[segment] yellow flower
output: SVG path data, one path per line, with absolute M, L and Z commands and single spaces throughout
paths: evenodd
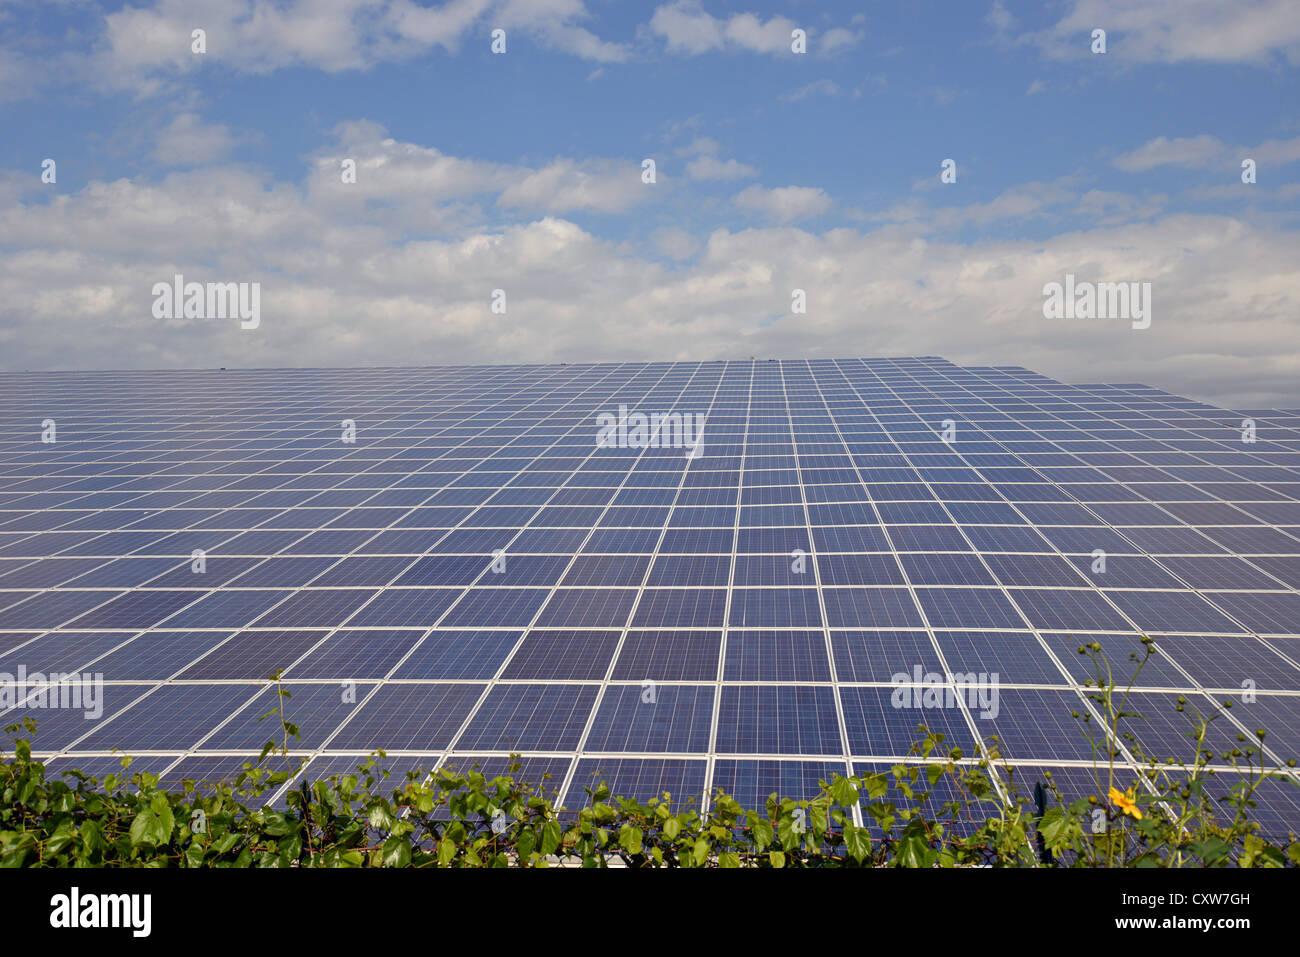
M 1125 815 L 1130 815 L 1139 820 L 1143 818 L 1143 813 L 1137 806 L 1132 791 L 1122 792 L 1112 786 L 1109 793 L 1111 803 L 1121 809 Z

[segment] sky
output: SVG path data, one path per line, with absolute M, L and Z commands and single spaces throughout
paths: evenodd
M 0 0 L 0 370 L 365 366 L 930 355 L 969 365 L 1020 365 L 1071 383 L 1140 382 L 1233 409 L 1300 406 L 1300 0 L 1092 0 L 859 3 L 583 0 L 156 0 L 135 5 L 64 0 Z M 1044 316 L 1045 287 L 1074 283 L 1151 283 L 1149 320 Z M 256 326 L 227 317 L 160 318 L 156 283 L 257 283 L 261 306 Z

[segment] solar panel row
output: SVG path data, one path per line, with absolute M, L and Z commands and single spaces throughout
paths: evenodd
M 846 360 L 12 375 L 0 379 L 0 673 L 102 675 L 101 714 L 12 700 L 2 718 L 37 717 L 36 750 L 61 766 L 100 766 L 118 748 L 169 774 L 235 767 L 272 735 L 262 716 L 275 699 L 266 677 L 281 669 L 304 754 L 333 769 L 378 746 L 416 763 L 500 762 L 519 750 L 574 804 L 594 771 L 636 796 L 724 787 L 760 804 L 770 789 L 804 793 L 831 769 L 844 773 L 904 757 L 922 720 L 970 755 L 976 740 L 997 734 L 1004 753 L 1026 767 L 1068 768 L 1092 756 L 1071 711 L 1088 711 L 1079 643 L 1096 640 L 1121 664 L 1146 633 L 1159 648 L 1138 679 L 1144 716 L 1122 756 L 1191 756 L 1173 700 L 1180 693 L 1205 710 L 1232 694 L 1233 711 L 1215 724 L 1218 749 L 1262 725 L 1273 761 L 1300 754 L 1300 411 L 1230 412 L 1134 384 L 1069 386 L 1019 368 L 965 367 L 928 357 Z M 898 707 L 891 682 L 958 673 L 997 679 L 995 708 L 957 692 L 941 707 Z M 653 442 L 629 429 L 602 443 L 597 418 L 620 411 L 701 416 L 703 432 L 684 441 L 667 426 Z M 1280 827 L 1300 824 L 1296 801 L 1277 788 L 1263 814 Z

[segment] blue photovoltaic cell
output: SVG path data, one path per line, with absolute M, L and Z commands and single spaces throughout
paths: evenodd
M 1158 649 L 1204 688 L 1222 688 L 1237 694 L 1247 686 L 1262 691 L 1286 688 L 1295 683 L 1300 674 L 1300 670 L 1264 643 L 1242 637 L 1172 636 L 1161 635 L 1156 643 Z
M 788 681 L 825 682 L 830 680 L 830 670 L 824 631 L 746 631 L 730 630 L 727 635 L 724 680 L 758 682 Z
M 612 794 L 643 802 L 663 799 L 665 791 L 670 795 L 671 805 L 676 812 L 692 806 L 699 808 L 703 799 L 707 763 L 702 760 L 664 758 L 630 759 L 586 758 L 579 761 L 573 779 L 571 807 L 584 806 L 591 803 L 586 789 L 594 790 L 603 782 Z
M 833 691 L 828 687 L 818 686 L 723 685 L 720 703 L 717 739 L 719 753 L 822 754 L 843 753 L 835 711 Z
M 795 627 L 820 626 L 822 622 L 817 589 L 813 588 L 733 588 L 729 625 L 736 628 Z
M 1200 632 L 1222 634 L 1242 633 L 1243 629 L 1222 614 L 1196 594 L 1189 592 L 1159 591 L 1109 591 L 1105 593 L 1143 632 Z
M 284 759 L 271 756 L 259 763 L 257 755 L 206 755 L 186 757 L 174 762 L 168 758 L 169 766 L 159 774 L 159 786 L 167 790 L 182 791 L 186 781 L 190 781 L 198 793 L 205 796 L 211 794 L 220 782 L 233 782 L 240 774 L 260 768 L 266 776 L 276 771 L 287 771 L 297 766 L 295 761 L 285 765 Z M 277 786 L 269 786 L 262 796 L 263 801 L 277 790 Z M 246 784 L 251 787 L 251 778 Z
M 945 754 L 953 748 L 960 748 L 967 757 L 973 753 L 973 738 L 959 707 L 952 704 L 955 696 L 949 696 L 943 687 L 932 689 L 933 702 L 927 702 L 925 685 L 901 684 L 893 688 L 842 688 L 841 695 L 850 750 L 857 755 L 907 756 L 913 747 L 925 738 L 926 733 L 918 730 L 923 726 L 928 732 L 945 736 L 939 752 Z
M 325 638 L 325 631 L 292 631 L 254 632 L 244 631 L 218 646 L 176 676 L 181 679 L 199 680 L 266 679 L 279 668 L 285 667 L 295 661 Z
M 378 626 L 383 627 L 414 626 L 429 627 L 437 624 L 443 614 L 461 594 L 460 590 L 440 588 L 390 588 L 382 591 L 366 605 L 355 612 L 348 621 L 349 626 Z
M 575 749 L 596 698 L 597 688 L 583 685 L 557 685 L 521 684 L 495 686 L 478 709 L 458 744 L 462 749 L 497 751 L 571 751 Z
M 1071 717 L 1077 711 L 1081 716 L 1086 713 L 1083 702 L 1071 691 L 1004 689 L 999 696 L 997 714 L 987 718 L 975 717 L 977 732 L 987 746 L 990 736 L 996 736 L 999 754 L 1008 759 L 1049 759 L 1053 757 L 1092 760 L 1093 752 L 1085 732 L 1089 730 L 1100 735 L 1098 720 L 1095 716 L 1087 727 L 1080 718 Z M 1098 755 L 1098 760 L 1106 760 L 1104 749 Z
M 719 589 L 646 588 L 642 592 L 632 623 L 632 627 L 643 628 L 675 627 L 680 628 L 705 628 L 722 626 L 726 601 L 726 591 Z
M 1129 623 L 1098 592 L 1082 590 L 1037 590 L 1017 588 L 1009 590 L 1010 595 L 1033 627 L 1055 630 L 1103 631 L 1129 628 Z
M 48 675 L 54 672 L 80 672 L 85 666 L 129 639 L 129 634 L 81 632 L 59 633 L 55 632 L 25 643 L 0 655 L 0 671 L 15 676 L 19 667 L 25 667 L 29 675 L 37 671 Z
M 23 600 L 2 609 L 4 627 L 15 629 L 54 628 L 72 620 L 94 607 L 109 601 L 121 593 L 112 591 L 50 591 L 32 595 L 22 592 Z
M 161 686 L 135 704 L 119 713 L 107 722 L 98 724 L 93 732 L 75 744 L 74 748 L 94 750 L 111 746 L 104 743 L 117 735 L 129 733 L 139 750 L 187 750 L 210 734 L 215 726 L 245 706 L 257 692 L 256 688 L 237 685 L 208 685 L 202 686 L 174 685 Z M 272 732 L 267 738 L 276 737 Z
M 477 588 L 468 590 L 439 623 L 453 627 L 478 626 L 517 627 L 529 624 L 550 593 L 544 589 Z
M 1241 622 L 1244 626 L 1257 634 L 1281 635 L 1293 635 L 1300 626 L 1300 595 L 1293 592 L 1246 593 L 1238 592 L 1204 592 L 1203 596 Z M 1225 631 L 1237 631 L 1236 626 L 1231 626 Z
M 1220 710 L 1220 702 L 1199 693 L 1181 691 L 1184 702 L 1179 710 L 1178 694 L 1168 693 L 1136 692 L 1129 696 L 1125 709 L 1134 716 L 1120 719 L 1119 741 L 1140 761 L 1155 759 L 1162 764 L 1171 758 L 1182 764 L 1189 764 L 1195 759 L 1197 746 L 1194 736 L 1196 723 L 1203 718 L 1207 719 Z M 1213 755 L 1212 760 L 1220 763 L 1227 752 L 1238 746 L 1236 729 L 1222 719 L 1209 720 L 1204 747 Z
M 169 629 L 186 628 L 238 628 L 250 623 L 271 607 L 291 596 L 293 592 L 285 590 L 260 590 L 241 589 L 224 591 L 213 591 L 160 622 Z
M 544 631 L 538 630 L 530 633 L 514 653 L 501 675 L 502 679 L 539 680 L 602 680 L 608 670 L 619 641 L 619 632 L 590 632 Z
M 1030 634 L 1003 632 L 948 631 L 938 633 L 937 640 L 950 670 L 956 673 L 968 673 L 1000 676 L 998 680 L 1005 684 L 1040 684 L 1061 685 L 1070 683 L 1036 637 Z
M 964 625 L 994 628 L 1014 628 L 1023 626 L 1023 621 L 1012 604 L 1001 591 L 996 589 L 956 588 L 926 588 L 917 590 L 916 595 L 930 625 L 935 628 L 952 628 Z
M 823 587 L 822 592 L 826 609 L 827 623 L 830 627 L 851 628 L 859 627 L 882 628 L 917 627 L 923 624 L 920 614 L 908 591 L 902 589 L 834 588 Z
M 710 687 L 657 684 L 646 689 L 639 685 L 614 686 L 608 689 L 597 711 L 584 749 L 593 752 L 702 752 L 707 750 L 713 706 L 714 689 Z
M 610 677 L 616 681 L 680 681 L 684 680 L 714 681 L 717 675 L 721 641 L 721 632 L 665 631 L 634 631 L 627 632 Z
M 397 668 L 390 677 L 395 679 L 414 680 L 463 680 L 490 679 L 498 672 L 520 639 L 521 632 L 512 630 L 500 630 L 473 632 L 436 630 L 431 632 Z
M 572 807 L 597 771 L 632 796 L 707 794 L 720 785 L 760 805 L 771 791 L 808 798 L 831 769 L 882 769 L 906 754 L 924 723 L 971 756 L 976 738 L 999 736 L 1002 751 L 1028 769 L 1054 768 L 1070 787 L 1090 753 L 1070 712 L 1088 707 L 1071 687 L 1096 676 L 1080 645 L 1101 643 L 1121 686 L 1133 674 L 1143 632 L 1157 640 L 1137 678 L 1137 703 L 1159 715 L 1132 728 L 1137 744 L 1164 755 L 1188 756 L 1177 696 L 1209 706 L 1231 694 L 1235 707 L 1215 720 L 1215 756 L 1265 727 L 1270 761 L 1293 757 L 1300 736 L 1300 557 L 1300 412 L 1260 410 L 1257 443 L 1241 443 L 1238 414 L 1133 383 L 1068 385 L 1017 367 L 960 367 L 935 357 L 374 369 L 12 374 L 0 378 L 0 672 L 75 671 L 105 681 L 94 716 L 25 699 L 0 719 L 37 718 L 36 753 L 58 767 L 116 768 L 115 750 L 145 752 L 150 769 L 213 776 L 235 772 L 281 731 L 279 709 L 302 729 L 289 760 L 342 769 L 376 748 L 392 749 L 402 764 L 504 767 L 511 750 L 525 751 L 523 776 L 549 770 Z M 700 455 L 676 446 L 597 448 L 596 417 L 622 406 L 641 413 L 689 412 L 708 421 Z M 1260 804 L 1269 828 L 1300 827 L 1299 804 L 1279 788 Z M 69 443 L 33 445 L 30 424 L 54 415 Z M 340 444 L 335 426 L 344 414 L 358 421 L 358 443 Z M 278 698 L 268 676 L 280 669 L 289 698 Z M 946 418 L 960 424 L 953 442 L 940 438 Z M 997 702 L 977 700 L 997 674 Z
M 128 768 L 124 770 L 122 764 L 125 755 L 90 756 L 80 755 L 75 757 L 56 758 L 45 762 L 47 781 L 62 781 L 70 787 L 76 787 L 77 776 L 69 772 L 76 770 L 87 776 L 103 780 L 107 775 L 130 776 L 147 773 L 159 774 L 176 761 L 175 756 L 133 757 Z
M 346 619 L 377 592 L 363 589 L 310 589 L 299 591 L 258 618 L 253 624 L 260 627 L 313 627 L 330 625 Z
M 636 589 L 590 589 L 560 588 L 555 591 L 536 621 L 537 627 L 621 627 L 625 624 L 637 597 Z
M 572 763 L 572 759 L 543 756 L 523 756 L 512 761 L 510 757 L 468 754 L 456 754 L 447 757 L 439 769 L 462 775 L 481 773 L 489 781 L 499 776 L 510 776 L 514 781 L 526 784 L 536 792 L 546 793 L 554 804 Z M 514 763 L 518 764 L 518 768 L 511 768 Z
M 713 786 L 732 797 L 745 809 L 757 811 L 766 816 L 766 804 L 770 795 L 777 794 L 779 799 L 810 800 L 817 797 L 821 791 L 820 782 L 830 783 L 835 775 L 846 777 L 850 773 L 845 762 L 783 760 L 742 760 L 719 758 L 715 764 Z
M 418 645 L 423 633 L 418 630 L 354 630 L 346 629 L 335 632 L 310 651 L 296 664 L 285 670 L 285 677 L 297 680 L 335 678 L 350 680 L 382 679 L 388 675 L 403 657 Z
M 390 741 L 391 750 L 439 750 L 446 747 L 482 693 L 482 686 L 470 684 L 389 684 L 381 687 L 363 705 L 353 710 L 344 726 L 328 742 L 333 749 L 354 749 L 370 747 L 367 742 L 379 739 Z
M 942 671 L 941 665 L 929 634 L 923 631 L 832 631 L 831 640 L 837 676 L 841 682 L 893 682 L 895 675 L 904 675 L 908 681 L 918 664 L 923 673 Z

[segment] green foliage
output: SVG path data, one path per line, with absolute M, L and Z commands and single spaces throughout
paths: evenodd
M 97 779 L 72 770 L 53 781 L 32 754 L 33 720 L 8 727 L 13 753 L 0 752 L 0 865 L 76 867 L 744 867 L 1163 866 L 1300 867 L 1300 843 L 1277 844 L 1263 837 L 1250 817 L 1257 788 L 1268 779 L 1298 784 L 1292 772 L 1262 768 L 1263 731 L 1220 758 L 1237 770 L 1213 774 L 1205 732 L 1223 713 L 1189 715 L 1189 735 L 1198 758 L 1187 766 L 1149 759 L 1126 730 L 1128 689 L 1117 689 L 1098 644 L 1080 647 L 1098 666 L 1089 694 L 1105 721 L 1099 728 L 1088 713 L 1076 714 L 1093 749 L 1095 794 L 1068 802 L 1045 771 L 1049 806 L 1041 813 L 1018 791 L 1018 771 L 1001 759 L 994 737 L 972 759 L 943 749 L 943 735 L 920 728 L 910 758 L 883 773 L 832 777 L 810 801 L 770 796 L 760 813 L 718 790 L 704 809 L 674 804 L 670 793 L 644 803 L 612 795 L 604 783 L 588 788 L 586 806 L 575 812 L 556 808 L 546 790 L 514 779 L 520 765 L 513 757 L 508 773 L 489 779 L 479 771 L 412 771 L 393 781 L 378 750 L 350 773 L 308 782 L 289 755 L 299 730 L 283 715 L 284 688 L 268 717 L 277 719 L 282 731 L 232 780 L 201 788 L 188 779 L 177 789 L 160 787 L 157 775 L 131 772 L 132 758 L 122 758 L 122 772 Z M 1141 781 L 1120 781 L 1129 765 L 1115 763 L 1122 742 L 1146 770 Z M 268 805 L 269 798 L 290 780 L 282 810 Z

